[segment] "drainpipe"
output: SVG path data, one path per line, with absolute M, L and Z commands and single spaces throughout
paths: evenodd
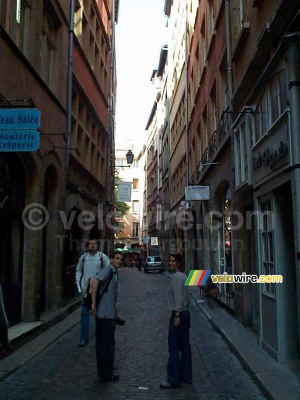
M 300 72 L 299 49 L 299 43 L 300 33 L 295 33 L 285 36 L 285 40 L 288 40 L 288 58 L 290 103 L 291 117 L 291 139 L 292 163 L 294 170 L 294 176 L 292 179 L 292 193 L 295 199 L 294 214 L 295 221 L 294 223 L 295 231 L 296 259 L 298 263 L 297 276 L 298 284 L 300 281 L 299 273 L 300 261 L 300 117 L 299 113 L 300 107 Z M 298 295 L 298 305 L 300 302 L 300 295 Z
M 68 60 L 68 65 L 67 98 L 67 132 L 66 149 L 65 170 L 66 174 L 68 173 L 70 156 L 70 145 L 72 126 L 72 86 L 73 78 L 72 80 L 73 68 L 73 51 L 74 29 L 74 14 L 75 4 L 74 0 L 70 0 L 70 5 L 69 30 Z

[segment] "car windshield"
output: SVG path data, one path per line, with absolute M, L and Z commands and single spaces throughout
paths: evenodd
M 148 260 L 150 262 L 160 262 L 161 260 L 161 258 L 159 257 L 149 257 Z

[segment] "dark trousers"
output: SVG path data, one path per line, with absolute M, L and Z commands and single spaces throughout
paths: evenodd
M 170 384 L 177 386 L 182 382 L 192 383 L 192 364 L 191 349 L 189 339 L 190 319 L 190 315 L 189 311 L 183 311 L 181 314 L 180 324 L 179 328 L 174 326 L 174 319 L 172 315 L 170 319 L 168 340 L 169 354 L 167 369 L 167 379 Z
M 8 349 L 9 345 L 8 333 L 8 329 L 6 323 L 6 321 L 4 315 L 2 311 L 1 304 L 0 305 L 0 340 L 1 348 L 3 348 L 6 350 Z
M 96 353 L 97 363 L 98 377 L 103 380 L 110 379 L 113 373 L 114 360 L 115 352 L 115 340 L 114 336 L 116 327 L 116 319 L 104 319 L 96 317 Z

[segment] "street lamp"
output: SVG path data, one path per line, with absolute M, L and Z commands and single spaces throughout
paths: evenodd
M 114 165 L 110 165 L 111 168 L 128 168 L 126 167 L 130 168 L 132 164 L 134 159 L 134 155 L 131 150 L 128 150 L 127 154 L 126 152 L 126 160 L 128 165 L 126 166 L 120 166 Z

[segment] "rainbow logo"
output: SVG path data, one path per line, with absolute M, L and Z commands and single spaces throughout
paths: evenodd
M 211 273 L 211 270 L 191 270 L 187 279 L 185 283 L 185 286 L 204 286 L 206 283 Z

